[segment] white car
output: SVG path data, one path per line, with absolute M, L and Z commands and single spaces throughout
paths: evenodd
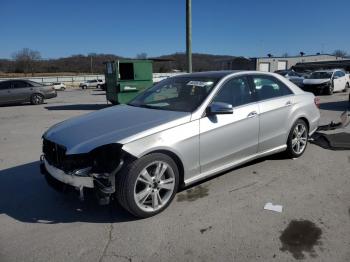
M 57 90 L 64 90 L 66 89 L 66 85 L 64 83 L 58 82 L 54 82 L 56 83 L 52 83 L 54 89 Z
M 349 79 L 343 70 L 339 69 L 335 69 L 331 70 L 322 70 L 313 72 L 308 78 L 304 79 L 302 89 L 306 91 L 317 93 L 321 93 L 331 95 L 335 92 L 340 91 L 346 91 L 347 88 L 349 88 Z
M 103 80 L 99 79 L 95 79 L 91 80 L 88 80 L 80 83 L 79 86 L 80 88 L 85 89 L 90 88 L 88 87 L 95 88 L 101 88 L 101 87 L 105 82 Z

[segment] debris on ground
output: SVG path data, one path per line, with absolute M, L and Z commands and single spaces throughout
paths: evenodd
M 269 202 L 265 204 L 264 209 L 266 210 L 273 211 L 277 212 L 282 213 L 283 207 L 282 205 L 274 205 L 273 203 Z

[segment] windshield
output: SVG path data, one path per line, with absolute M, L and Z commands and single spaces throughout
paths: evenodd
M 309 78 L 312 79 L 328 79 L 332 77 L 332 72 L 313 72 L 310 76 Z
M 156 109 L 186 112 L 193 112 L 204 100 L 208 95 L 219 80 L 218 78 L 188 77 L 178 77 L 174 78 L 168 78 L 158 83 L 146 90 L 131 101 L 128 105 L 140 107 L 152 108 Z

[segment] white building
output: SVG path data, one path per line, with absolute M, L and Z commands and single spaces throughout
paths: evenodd
M 256 65 L 256 70 L 261 71 L 270 72 L 274 72 L 277 70 L 283 70 L 290 69 L 290 68 L 298 63 L 303 63 L 316 62 L 327 61 L 344 60 L 344 58 L 338 57 L 332 55 L 326 54 L 318 54 L 316 55 L 293 56 L 283 57 L 266 57 L 254 58 Z

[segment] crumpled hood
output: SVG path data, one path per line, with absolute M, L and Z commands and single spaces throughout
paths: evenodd
M 111 143 L 117 143 L 124 144 L 132 141 L 175 126 L 183 124 L 190 121 L 191 114 L 186 112 L 178 112 L 152 109 L 136 107 L 125 105 L 118 105 L 91 113 L 66 120 L 53 126 L 44 133 L 43 137 L 53 142 L 63 146 L 67 149 L 66 154 L 72 154 L 87 153 L 97 147 Z
M 309 85 L 318 85 L 326 83 L 330 81 L 330 79 L 304 79 L 303 83 Z

